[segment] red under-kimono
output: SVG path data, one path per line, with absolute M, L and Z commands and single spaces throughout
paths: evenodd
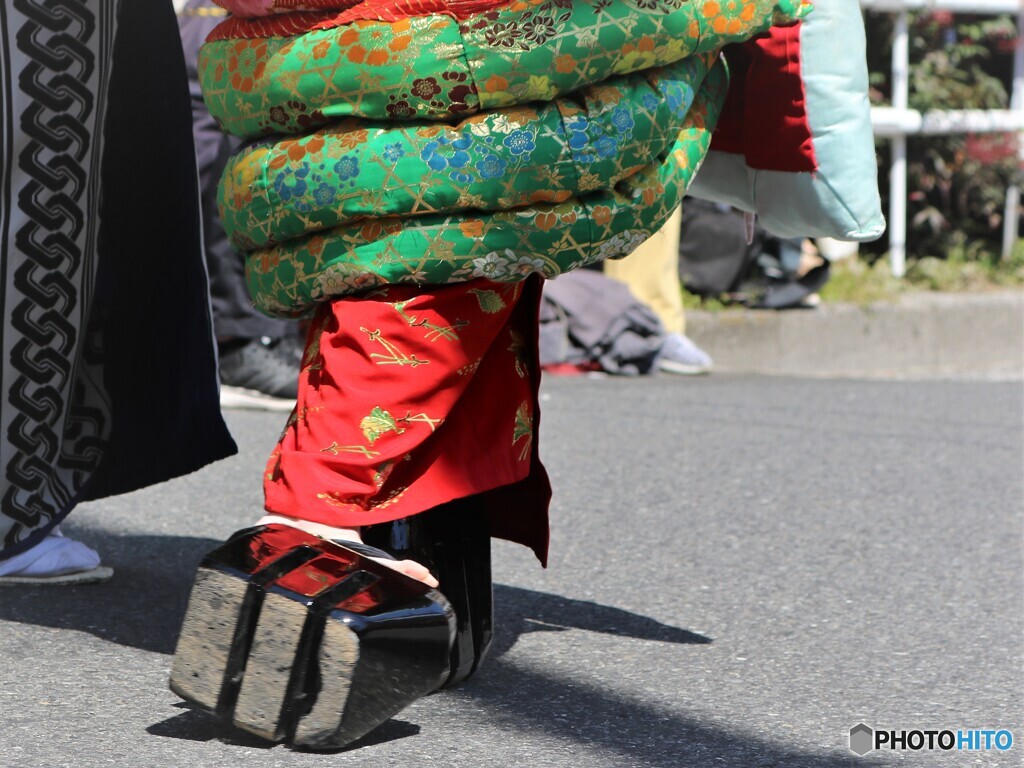
M 547 559 L 549 483 L 537 453 L 539 363 L 537 359 L 537 319 L 541 280 L 535 276 L 522 284 L 500 284 L 482 280 L 441 287 L 392 286 L 322 305 L 311 324 L 300 379 L 296 409 L 269 460 L 264 482 L 267 512 L 339 527 L 360 527 L 407 517 L 456 499 L 483 494 L 492 535 L 529 545 L 543 563 Z

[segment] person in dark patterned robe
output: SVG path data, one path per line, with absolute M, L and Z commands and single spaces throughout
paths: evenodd
M 173 10 L 167 0 L 3 0 L 0 13 L 0 318 L 0 584 L 94 580 L 110 576 L 89 548 L 60 536 L 57 526 L 78 502 L 125 492 L 195 470 L 236 450 L 220 415 L 206 273 L 203 261 L 187 80 Z

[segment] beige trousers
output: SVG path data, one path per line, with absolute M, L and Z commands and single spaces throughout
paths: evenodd
M 663 325 L 667 333 L 685 334 L 685 319 L 682 298 L 682 287 L 678 271 L 678 249 L 681 221 L 681 209 L 677 209 L 664 226 L 635 251 L 624 259 L 604 261 L 603 271 L 606 276 L 626 284 L 634 296 L 653 310 Z

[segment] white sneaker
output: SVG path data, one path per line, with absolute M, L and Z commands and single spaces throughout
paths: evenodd
M 657 363 L 659 370 L 669 373 L 687 375 L 705 374 L 709 372 L 713 366 L 713 362 L 710 356 L 686 336 L 678 333 L 672 333 L 667 335 L 660 351 Z

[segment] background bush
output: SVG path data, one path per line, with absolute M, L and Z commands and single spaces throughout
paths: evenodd
M 1022 182 L 1015 134 L 982 134 L 970 136 L 908 137 L 908 192 L 907 251 L 909 259 L 933 257 L 972 261 L 994 261 L 1000 252 L 1006 188 L 1012 181 Z M 922 111 L 930 109 L 1005 109 L 1009 105 L 1016 27 L 1012 16 L 971 16 L 938 11 L 922 11 L 910 15 L 910 107 Z M 891 54 L 894 20 L 890 14 L 869 12 L 866 17 L 872 104 L 891 104 Z M 888 211 L 889 142 L 881 139 L 877 145 L 883 210 Z M 886 236 L 861 250 L 870 258 L 882 255 L 888 248 Z

